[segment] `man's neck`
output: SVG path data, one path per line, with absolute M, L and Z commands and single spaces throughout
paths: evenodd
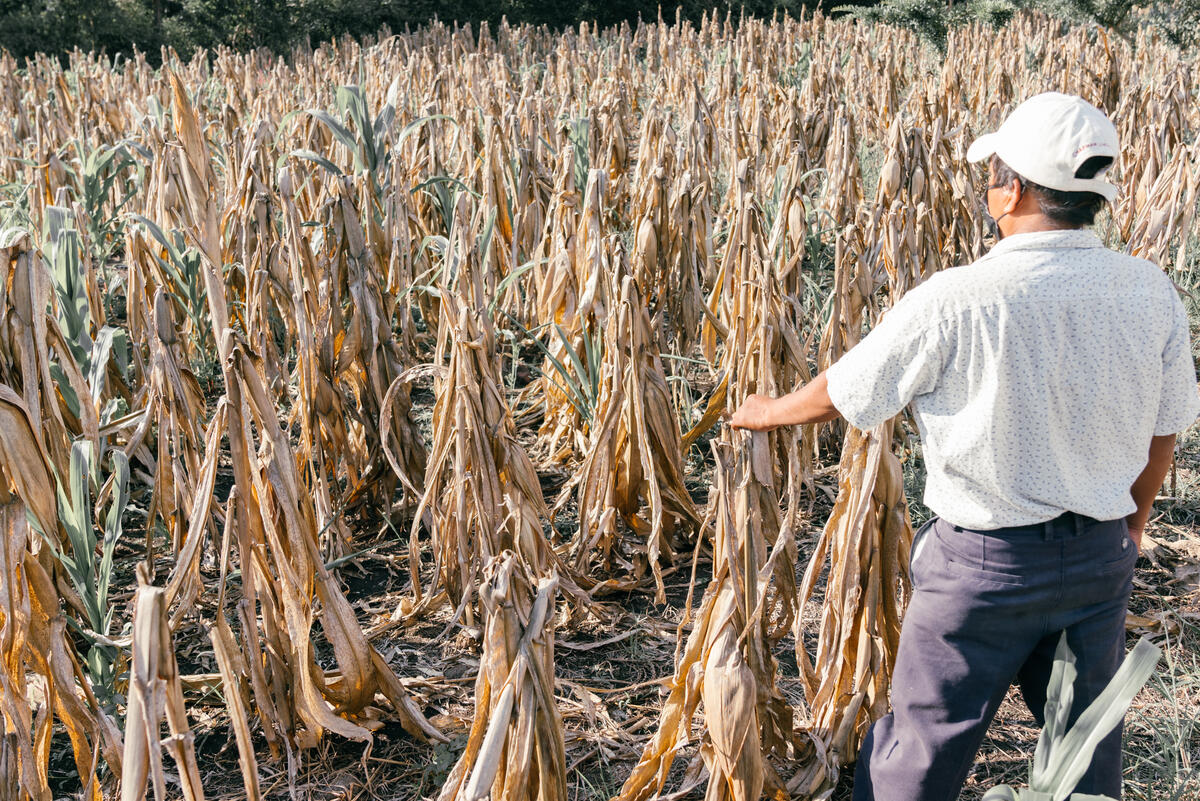
M 1011 215 L 1001 222 L 1001 232 L 1004 238 L 1020 234 L 1041 232 L 1075 230 L 1080 230 L 1084 227 L 1080 225 L 1065 224 L 1054 220 L 1039 212 L 1017 215 Z

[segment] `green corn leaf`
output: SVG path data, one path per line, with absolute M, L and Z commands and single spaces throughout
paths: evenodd
M 74 417 L 79 418 L 81 414 L 80 400 L 60 364 L 53 360 L 49 366 L 50 375 L 68 408 Z
M 403 127 L 400 132 L 397 138 L 397 146 L 402 145 L 405 140 L 419 129 L 423 124 L 436 120 L 446 120 L 458 128 L 458 123 L 453 117 L 443 114 L 435 114 L 421 117 L 414 120 Z
M 542 258 L 540 259 L 528 261 L 516 267 L 507 275 L 501 280 L 497 286 L 496 293 L 497 297 L 492 300 L 488 306 L 488 310 L 489 314 L 494 314 L 497 301 L 499 296 L 503 294 L 512 284 L 516 282 L 532 269 L 537 266 L 547 262 L 549 258 Z
M 11 226 L 0 229 L 0 249 L 6 249 L 11 247 L 17 243 L 27 233 L 23 228 L 16 226 Z
M 325 157 L 311 150 L 305 149 L 296 149 L 291 151 L 290 155 L 299 158 L 315 163 L 322 167 L 334 175 L 341 177 L 345 175 L 341 168 Z
M 92 526 L 90 481 L 92 451 L 90 442 L 79 441 L 73 444 L 70 457 L 69 496 L 64 493 L 61 484 L 58 489 L 61 520 L 70 542 L 75 570 L 71 572 L 71 578 L 87 610 L 90 627 L 100 629 L 103 616 L 98 597 L 96 579 L 92 569 L 92 561 L 96 540 Z
M 449 184 L 457 188 L 470 194 L 477 199 L 481 199 L 481 195 L 472 189 L 460 180 L 452 176 L 438 175 L 430 178 L 413 187 L 410 191 L 414 193 L 423 189 L 440 186 L 444 184 Z
M 1121 721 L 1130 703 L 1149 678 L 1162 655 L 1161 650 L 1144 637 L 1134 647 L 1108 685 L 1080 716 L 1073 727 L 1062 739 L 1056 748 L 1048 771 L 1031 773 L 1031 787 L 1053 794 L 1054 801 L 1062 801 L 1067 798 L 1089 766 L 1096 747 Z
M 374 135 L 374 129 L 367 106 L 365 95 L 359 86 L 343 86 L 336 90 L 335 103 L 342 114 L 351 120 L 359 135 L 355 149 L 360 168 L 373 174 L 380 163 L 379 155 Z
M 1065 630 L 1059 640 L 1049 682 L 1046 690 L 1047 698 L 1044 709 L 1045 722 L 1040 734 L 1031 774 L 1031 787 L 1040 787 L 1034 778 L 1043 775 L 1052 757 L 1056 754 L 1060 742 L 1065 733 L 1073 699 L 1073 685 L 1076 675 L 1074 655 L 1068 647 Z
M 390 131 L 395 119 L 396 113 L 395 105 L 387 104 L 382 109 L 372 125 L 373 134 L 376 141 L 385 141 L 387 136 Z
M 100 331 L 97 338 L 93 344 L 87 367 L 88 371 L 86 377 L 91 393 L 93 403 L 98 405 L 104 384 L 104 377 L 111 354 L 117 329 L 109 326 L 103 326 Z
M 166 250 L 173 261 L 178 263 L 183 259 L 177 247 L 157 224 L 145 217 L 135 213 L 131 213 L 130 218 L 142 225 L 151 236 Z
M 130 471 L 128 459 L 122 450 L 114 450 L 111 457 L 113 472 L 113 494 L 104 524 L 104 537 L 97 579 L 97 594 L 99 608 L 104 611 L 103 628 L 98 631 L 107 636 L 110 629 L 114 609 L 108 602 L 108 593 L 111 581 L 113 558 L 117 543 L 122 533 L 122 518 L 129 499 L 128 486 Z
M 595 397 L 592 391 L 590 375 L 585 368 L 575 349 L 572 345 L 568 336 L 559 324 L 555 323 L 554 327 L 563 345 L 565 351 L 575 371 L 575 375 L 577 380 L 576 385 L 580 394 L 588 401 L 590 407 L 595 407 Z M 587 338 L 586 330 L 583 335 L 585 342 Z
M 306 112 L 319 122 L 326 126 L 340 143 L 352 152 L 356 150 L 357 140 L 351 131 L 329 113 L 318 109 L 311 109 Z
M 562 388 L 566 393 L 568 402 L 575 408 L 585 422 L 592 419 L 592 408 L 588 403 L 577 382 L 573 380 L 570 373 L 562 362 L 550 352 L 544 343 L 507 311 L 501 310 L 511 323 L 522 331 L 538 348 L 547 358 L 555 368 L 563 382 Z
M 490 257 L 490 251 L 491 243 L 495 230 L 495 222 L 497 215 L 497 210 L 493 207 L 489 212 L 478 241 L 477 250 L 481 255 L 481 273 L 486 274 Z

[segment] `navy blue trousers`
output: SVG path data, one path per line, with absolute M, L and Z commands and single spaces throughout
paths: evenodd
M 1064 630 L 1077 661 L 1071 724 L 1106 686 L 1125 656 L 1125 618 L 1136 553 L 1124 520 L 1101 521 L 1068 512 L 1044 524 L 987 531 L 966 530 L 936 517 L 919 530 L 913 549 L 913 595 L 904 619 L 891 691 L 892 712 L 875 723 L 860 749 L 853 787 L 853 801 L 953 801 L 957 799 L 988 726 L 1011 685 L 1016 684 L 1040 726 L 1056 647 Z M 1121 732 L 1119 727 L 1097 748 L 1090 768 L 1074 791 L 1121 798 Z

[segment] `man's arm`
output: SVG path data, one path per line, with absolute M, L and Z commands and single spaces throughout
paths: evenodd
M 1139 549 L 1144 529 L 1150 515 L 1153 503 L 1158 491 L 1162 485 L 1172 460 L 1176 438 L 1175 434 L 1152 437 L 1147 464 L 1129 491 L 1138 509 L 1126 518 L 1131 538 Z
M 840 416 L 829 395 L 826 373 L 822 371 L 815 379 L 798 390 L 778 398 L 771 398 L 757 394 L 748 396 L 745 401 L 731 416 L 730 425 L 735 428 L 762 431 L 768 431 L 781 426 L 830 421 Z

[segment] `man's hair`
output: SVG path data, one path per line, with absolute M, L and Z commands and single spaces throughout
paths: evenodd
M 1025 189 L 1032 190 L 1042 213 L 1055 222 L 1072 226 L 1093 225 L 1096 216 L 1106 203 L 1106 199 L 1098 193 L 1083 191 L 1062 191 L 1042 186 L 1021 176 L 996 155 L 992 155 L 990 164 L 994 175 L 994 186 L 1007 186 L 1017 179 Z M 1088 179 L 1093 178 L 1102 170 L 1112 164 L 1112 157 L 1096 156 L 1086 160 L 1075 173 L 1075 178 Z

